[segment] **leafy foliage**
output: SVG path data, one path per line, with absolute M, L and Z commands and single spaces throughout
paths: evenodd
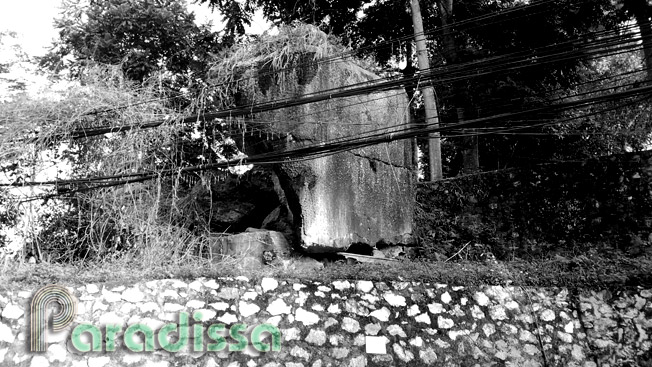
M 201 81 L 207 69 L 207 63 L 211 53 L 217 52 L 223 45 L 217 34 L 211 31 L 209 25 L 197 26 L 194 21 L 194 14 L 187 12 L 185 0 L 154 0 L 150 1 L 124 0 L 91 1 L 89 5 L 85 5 L 83 0 L 68 0 L 65 5 L 61 18 L 56 21 L 56 26 L 59 30 L 60 40 L 56 42 L 52 51 L 41 60 L 41 64 L 57 70 L 69 67 L 75 76 L 89 60 L 106 64 L 120 64 L 128 79 L 140 82 L 162 71 L 169 75 L 164 79 L 170 87 L 176 90 L 182 87 L 191 88 Z
M 652 209 L 651 183 L 652 151 L 584 161 L 532 166 L 518 170 L 506 170 L 466 176 L 421 186 L 417 198 L 421 209 L 417 216 L 418 227 L 428 249 L 450 256 L 465 243 L 470 242 L 472 247 L 482 252 L 489 251 L 501 259 L 540 257 L 557 253 L 566 254 L 603 246 L 601 251 L 624 252 L 635 256 L 647 251 L 652 240 L 652 219 L 649 215 Z

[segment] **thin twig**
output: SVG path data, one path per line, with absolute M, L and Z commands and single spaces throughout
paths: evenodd
M 456 253 L 444 261 L 445 262 L 447 262 L 452 259 L 456 256 L 460 254 L 471 242 L 472 241 L 469 241 Z
M 537 333 L 537 337 L 541 350 L 543 361 L 543 363 L 544 367 L 548 367 L 547 357 L 545 351 L 541 335 L 539 324 L 536 316 L 533 309 L 531 300 L 529 294 L 525 289 L 524 287 L 520 286 L 521 289 L 526 296 L 528 300 L 532 316 L 535 323 Z

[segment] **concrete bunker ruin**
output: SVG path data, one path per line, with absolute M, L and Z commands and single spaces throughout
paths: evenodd
M 371 247 L 387 244 L 410 244 L 412 239 L 415 187 L 416 178 L 412 154 L 413 149 L 411 140 L 401 140 L 288 162 L 278 162 L 265 170 L 276 196 L 270 199 L 279 204 L 263 221 L 259 227 L 283 232 L 296 249 L 311 253 L 344 251 L 353 244 L 367 244 Z M 405 128 L 409 122 L 409 101 L 402 88 L 327 100 L 259 113 L 246 122 L 258 133 L 244 134 L 239 144 L 246 154 L 252 155 L 281 150 L 285 151 L 378 134 L 386 134 Z M 236 105 L 251 105 L 282 100 L 295 100 L 377 80 L 378 76 L 360 66 L 351 58 L 325 58 L 333 49 L 325 34 L 306 25 L 301 30 L 293 29 L 289 36 L 278 35 L 281 49 L 267 54 L 259 50 L 242 52 L 237 61 L 230 64 L 231 80 L 237 80 Z M 292 32 L 305 32 L 307 26 L 311 37 L 292 37 Z

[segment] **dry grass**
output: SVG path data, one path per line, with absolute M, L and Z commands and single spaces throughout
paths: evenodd
M 237 92 L 245 92 L 253 101 L 260 92 L 257 88 L 257 78 L 263 74 L 267 76 L 276 78 L 276 82 L 282 88 L 286 85 L 296 86 L 296 67 L 303 63 L 317 62 L 332 55 L 344 53 L 346 49 L 338 44 L 334 38 L 326 34 L 313 25 L 295 23 L 291 25 L 281 26 L 277 35 L 270 35 L 266 33 L 252 40 L 243 39 L 234 47 L 225 51 L 216 57 L 216 63 L 212 66 L 209 82 L 215 89 L 223 108 L 233 107 L 235 103 L 232 96 Z M 312 55 L 312 60 L 305 60 L 302 55 Z
M 175 122 L 185 112 L 168 109 L 156 84 L 136 88 L 124 80 L 118 67 L 97 66 L 88 69 L 81 84 L 43 97 L 23 96 L 0 107 L 0 162 L 3 166 L 18 162 L 20 166 L 12 180 L 22 176 L 25 181 L 81 178 L 97 176 L 117 176 L 139 172 L 155 172 L 176 167 L 177 143 L 175 136 L 185 127 Z M 77 193 L 65 200 L 58 197 L 47 202 L 33 201 L 28 205 L 22 202 L 22 208 L 54 213 L 49 217 L 32 218 L 36 222 L 49 227 L 49 233 L 44 233 L 43 228 L 22 228 L 22 235 L 35 255 L 52 266 L 59 260 L 75 261 L 79 267 L 122 268 L 139 276 L 138 270 L 180 266 L 184 264 L 201 265 L 204 261 L 195 256 L 207 239 L 200 233 L 194 233 L 176 225 L 174 219 L 185 215 L 179 205 L 185 193 L 179 187 L 179 176 L 167 181 L 161 179 Z M 166 118 L 166 123 L 154 129 L 134 130 L 74 141 L 64 138 L 76 130 L 102 127 L 139 126 Z M 67 162 L 71 171 L 52 177 L 38 176 L 52 162 Z M 14 257 L 21 265 L 27 251 L 19 251 Z M 1 205 L 10 206 L 25 199 L 14 195 L 14 203 L 8 202 Z M 44 186 L 45 193 L 55 193 L 53 186 Z M 5 259 L 2 271 L 8 270 L 9 262 Z M 100 113 L 92 113 L 108 109 L 112 111 Z
M 81 285 L 91 283 L 106 283 L 129 284 L 157 279 L 195 279 L 199 277 L 218 278 L 242 275 L 256 281 L 264 277 L 274 277 L 278 279 L 296 279 L 300 281 L 312 281 L 327 282 L 340 279 L 383 281 L 409 281 L 468 286 L 490 285 L 581 288 L 590 289 L 614 289 L 631 286 L 652 287 L 652 259 L 602 259 L 592 264 L 579 264 L 573 267 L 556 261 L 486 263 L 478 262 L 400 262 L 393 266 L 369 264 L 348 265 L 344 264 L 331 264 L 320 270 L 311 272 L 288 270 L 270 267 L 264 267 L 249 271 L 243 271 L 230 262 L 212 263 L 198 258 L 194 263 L 170 264 L 154 264 L 147 266 L 122 260 L 78 266 L 55 264 L 26 264 L 12 263 L 0 277 L 0 282 L 6 290 L 30 289 L 49 283 L 59 283 L 69 285 Z

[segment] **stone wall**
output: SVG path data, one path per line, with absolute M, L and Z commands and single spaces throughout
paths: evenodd
M 418 185 L 417 200 L 421 209 L 417 217 L 417 231 L 436 250 L 446 254 L 456 251 L 467 242 L 483 245 L 482 251 L 491 251 L 499 257 L 536 255 L 560 249 L 589 250 L 581 247 L 588 243 L 593 250 L 604 251 L 597 244 L 604 244 L 637 255 L 651 250 L 652 236 L 652 150 L 581 161 L 538 165 L 522 169 L 497 171 L 448 179 L 439 182 Z
M 29 308 L 34 289 L 0 292 L 0 366 L 150 366 L 165 367 L 179 365 L 210 366 L 395 366 L 441 365 L 452 366 L 585 366 L 650 365 L 652 361 L 650 334 L 652 330 L 652 290 L 636 288 L 617 290 L 572 290 L 560 288 L 528 288 L 495 286 L 467 287 L 409 282 L 332 281 L 323 283 L 265 278 L 258 282 L 240 277 L 234 279 L 160 280 L 130 284 L 90 284 L 67 288 L 78 300 L 77 317 L 63 332 L 47 333 L 47 352 L 30 353 Z M 153 352 L 130 352 L 123 343 L 124 332 L 117 333 L 115 351 L 107 351 L 109 343 L 102 345 L 103 352 L 79 352 L 71 341 L 71 331 L 84 322 L 99 326 L 119 325 L 123 332 L 129 325 L 144 324 L 156 330 L 169 323 L 180 323 L 182 311 L 191 315 L 189 345 L 205 335 L 194 331 L 197 326 L 206 329 L 211 325 L 244 323 L 251 327 L 265 323 L 275 325 L 281 332 L 281 350 L 261 352 L 251 347 L 238 351 L 193 351 L 189 346 L 177 352 L 168 352 L 156 344 Z M 227 344 L 235 344 L 237 340 L 225 336 Z

